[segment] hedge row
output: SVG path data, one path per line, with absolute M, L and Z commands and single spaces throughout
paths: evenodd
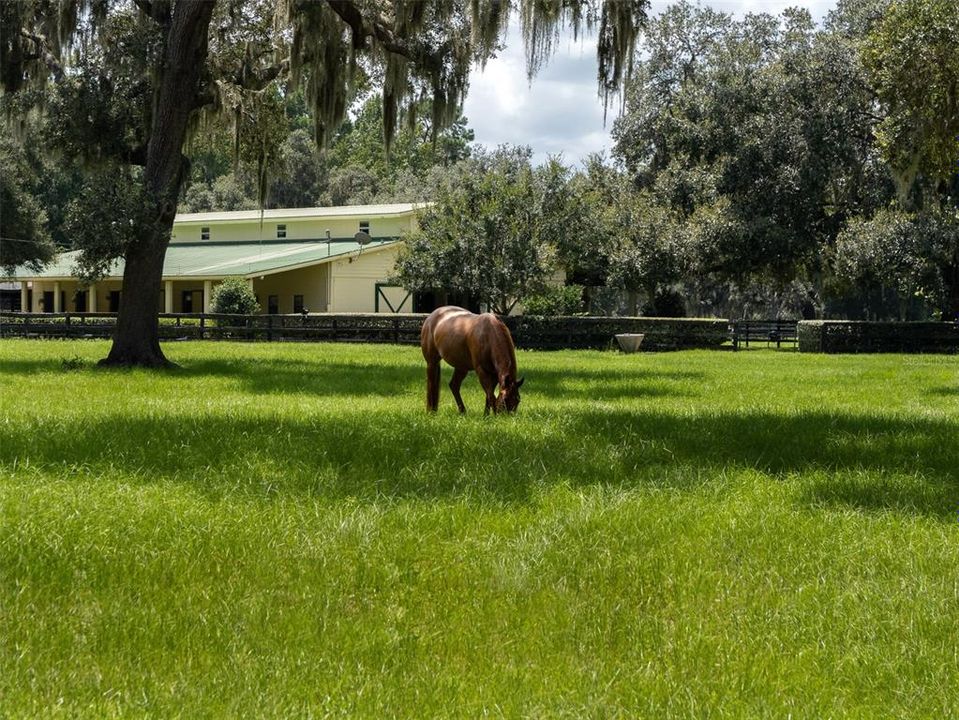
M 640 333 L 645 335 L 640 349 L 653 351 L 687 349 L 703 349 L 718 348 L 729 340 L 728 321 L 723 319 L 690 319 L 635 317 L 555 317 L 511 316 L 506 319 L 517 347 L 531 349 L 606 349 L 615 345 L 614 335 L 624 333 Z
M 878 352 L 903 353 L 959 353 L 959 323 L 929 322 L 879 322 L 818 320 L 800 322 L 798 328 L 799 350 L 803 352 L 836 353 L 874 353 Z

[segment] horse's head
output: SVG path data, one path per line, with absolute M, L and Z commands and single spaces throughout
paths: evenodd
M 506 377 L 502 384 L 500 393 L 496 400 L 496 406 L 495 410 L 498 412 L 505 411 L 511 413 L 516 411 L 520 402 L 520 395 L 519 390 L 525 379 L 514 380 L 510 377 Z

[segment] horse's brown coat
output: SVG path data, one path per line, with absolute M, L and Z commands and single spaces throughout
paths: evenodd
M 444 306 L 432 312 L 424 322 L 421 332 L 421 348 L 427 363 L 427 410 L 435 411 L 438 407 L 441 358 L 455 369 L 449 385 L 460 412 L 466 412 L 460 393 L 461 384 L 470 370 L 475 371 L 486 394 L 486 412 L 505 410 L 512 413 L 519 404 L 519 388 L 524 380 L 518 380 L 514 346 L 508 327 L 492 313 L 478 315 L 456 306 Z M 500 396 L 495 395 L 496 385 L 500 386 Z

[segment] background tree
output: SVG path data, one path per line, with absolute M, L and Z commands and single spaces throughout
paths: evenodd
M 858 218 L 849 223 L 840 235 L 836 249 L 836 268 L 838 277 L 857 287 L 861 296 L 868 297 L 869 292 L 892 290 L 897 301 L 899 320 L 910 319 L 910 311 L 916 299 L 934 306 L 940 319 L 959 319 L 959 217 L 935 210 L 912 214 L 893 209 L 882 209 L 869 219 Z
M 42 204 L 38 201 L 36 187 L 40 183 L 26 156 L 26 152 L 6 139 L 0 138 L 0 269 L 10 274 L 19 265 L 26 265 L 34 269 L 39 269 L 54 256 L 56 249 L 47 227 L 47 217 Z
M 864 40 L 862 55 L 872 84 L 883 107 L 884 117 L 875 130 L 879 145 L 895 176 L 899 200 L 904 207 L 931 206 L 941 207 L 945 197 L 955 197 L 959 172 L 959 4 L 951 0 L 896 0 L 890 4 Z
M 617 199 L 618 233 L 619 240 L 611 254 L 610 284 L 627 289 L 629 295 L 626 312 L 631 315 L 637 315 L 637 300 L 641 298 L 644 302 L 642 314 L 665 317 L 684 316 L 686 312 L 676 287 L 686 275 L 689 263 L 687 229 L 673 217 L 670 211 L 653 203 L 645 193 L 624 193 Z
M 506 27 L 512 3 L 495 1 L 407 2 L 336 0 L 306 3 L 290 0 L 209 0 L 65 0 L 52 11 L 47 0 L 0 3 L 0 78 L 6 93 L 32 88 L 48 91 L 52 127 L 62 128 L 56 144 L 90 162 L 137 167 L 144 213 L 135 217 L 134 238 L 123 245 L 125 295 L 107 364 L 165 365 L 158 338 L 158 302 L 163 262 L 184 181 L 189 177 L 189 162 L 183 153 L 190 135 L 208 122 L 229 121 L 235 130 L 235 152 L 255 160 L 259 200 L 266 195 L 268 165 L 280 156 L 281 87 L 304 87 L 318 147 L 337 129 L 363 76 L 382 88 L 384 140 L 390 146 L 403 108 L 430 97 L 432 133 L 458 119 L 471 65 L 492 55 Z M 620 87 L 630 66 L 635 39 L 645 15 L 646 0 L 575 3 L 520 1 L 520 15 L 531 73 L 548 57 L 560 25 L 598 26 L 599 87 L 604 96 Z
M 649 25 L 648 55 L 639 62 L 628 92 L 626 112 L 614 125 L 615 151 L 641 191 L 670 212 L 685 231 L 689 268 L 695 270 L 698 293 L 726 299 L 720 313 L 732 313 L 728 299 L 763 285 L 772 296 L 800 283 L 818 282 L 828 268 L 823 261 L 847 219 L 885 205 L 893 188 L 872 136 L 876 117 L 874 97 L 859 55 L 858 39 L 850 36 L 837 17 L 832 27 L 818 32 L 806 11 L 790 10 L 777 17 L 753 14 L 740 20 L 683 2 L 671 7 Z M 860 20 L 866 12 L 857 6 Z
M 551 201 L 548 187 L 537 183 L 530 161 L 530 149 L 502 147 L 491 153 L 481 154 L 451 182 L 439 190 L 432 204 L 421 215 L 418 230 L 405 236 L 406 246 L 397 263 L 397 280 L 413 291 L 452 291 L 474 297 L 498 314 L 508 314 L 523 296 L 543 289 L 554 268 L 553 233 L 555 227 L 558 204 Z

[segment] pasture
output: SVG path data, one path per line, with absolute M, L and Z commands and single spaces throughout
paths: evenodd
M 97 370 L 104 342 L 0 341 L 0 715 L 7 717 L 676 717 L 949 717 L 959 712 L 959 358 L 945 356 L 830 356 L 767 352 L 692 352 L 630 355 L 594 352 L 517 353 L 526 384 L 517 416 L 482 417 L 483 394 L 473 374 L 462 387 L 468 415 L 457 416 L 444 367 L 438 414 L 424 412 L 425 366 L 418 348 L 355 345 L 175 343 L 165 349 L 182 368 L 161 373 Z

